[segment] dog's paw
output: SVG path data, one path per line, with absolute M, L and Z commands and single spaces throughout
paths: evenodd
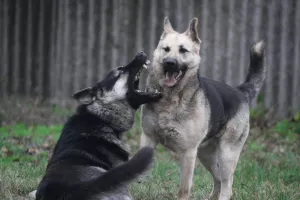
M 31 199 L 35 199 L 36 198 L 36 194 L 37 190 L 35 190 L 31 192 L 28 194 L 29 199 L 30 198 Z
M 137 180 L 137 183 L 141 184 L 142 183 L 146 182 L 150 177 L 151 176 L 147 174 L 143 174 L 142 176 L 141 174 Z

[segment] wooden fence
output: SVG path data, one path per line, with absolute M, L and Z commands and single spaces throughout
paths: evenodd
M 79 89 L 89 86 L 104 76 L 111 67 L 127 63 L 134 56 L 137 51 L 144 50 L 151 58 L 162 30 L 164 16 L 168 16 L 176 29 L 183 32 L 187 27 L 188 21 L 194 17 L 199 17 L 199 31 L 202 42 L 201 53 L 202 58 L 201 69 L 202 75 L 226 82 L 231 85 L 237 85 L 244 80 L 248 67 L 249 58 L 248 54 L 250 45 L 261 39 L 265 39 L 266 43 L 267 61 L 268 67 L 266 83 L 261 94 L 266 108 L 276 108 L 278 116 L 283 117 L 300 110 L 300 92 L 298 88 L 300 83 L 300 0 L 164 0 L 0 0 L 0 97 L 13 95 L 24 96 L 38 96 L 58 101 L 69 99 L 70 95 Z

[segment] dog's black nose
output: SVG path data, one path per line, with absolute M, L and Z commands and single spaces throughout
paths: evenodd
M 147 57 L 147 55 L 142 51 L 141 51 L 136 54 L 136 58 L 140 58 Z
M 177 60 L 173 58 L 165 58 L 164 61 L 164 65 L 171 67 L 173 67 L 177 65 Z

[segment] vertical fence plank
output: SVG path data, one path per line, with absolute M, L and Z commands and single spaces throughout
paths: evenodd
M 56 49 L 57 42 L 56 44 L 57 37 L 56 33 L 58 26 L 57 27 L 58 21 L 58 14 L 57 9 L 58 11 L 57 5 L 59 0 L 53 0 L 53 2 L 51 6 L 51 37 L 50 54 L 49 63 L 50 73 L 49 82 L 50 80 L 49 87 L 49 96 L 51 101 L 53 101 L 54 98 L 55 100 L 55 89 L 54 89 L 56 86 L 56 66 L 57 62 Z
M 103 0 L 101 6 L 101 11 L 100 9 L 101 15 L 101 22 L 99 26 L 100 26 L 100 32 L 99 30 L 100 37 L 100 41 L 99 39 L 100 44 L 99 45 L 100 63 L 99 68 L 100 66 L 100 73 L 99 71 L 100 78 L 103 78 L 105 73 L 105 48 L 106 42 L 109 42 L 106 39 L 107 35 L 106 37 L 107 32 L 105 27 L 107 19 L 106 10 L 107 12 L 107 0 Z
M 112 38 L 110 47 L 112 50 L 112 55 L 110 61 L 110 67 L 114 67 L 117 66 L 118 47 L 118 45 L 119 39 L 118 41 L 119 36 L 118 33 L 119 35 L 120 24 L 118 20 L 119 18 L 119 4 L 120 4 L 119 0 L 113 0 L 112 20 L 111 19 L 112 27 L 111 32 Z
M 138 1 L 136 6 L 138 7 L 137 12 L 137 24 L 135 28 L 136 34 L 136 46 L 135 48 L 137 51 L 142 49 L 142 33 L 141 29 L 143 24 L 143 8 L 142 10 L 145 1 Z
M 95 34 L 94 30 L 95 26 L 94 21 L 95 23 L 95 17 L 94 13 L 95 5 L 95 0 L 89 0 L 88 3 L 88 22 L 87 20 L 88 26 L 88 34 L 87 32 L 88 38 L 86 38 L 88 41 L 88 49 L 87 55 L 88 59 L 87 60 L 87 64 L 86 68 L 87 72 L 86 85 L 91 85 L 93 81 L 93 75 L 95 66 L 94 65 L 93 49 L 95 48 Z
M 55 75 L 56 79 L 56 84 L 55 91 L 56 95 L 55 96 L 59 102 L 61 98 L 62 100 L 62 88 L 61 90 L 62 82 L 61 84 L 62 76 L 62 67 L 63 49 L 63 45 L 62 47 L 63 41 L 63 37 L 62 37 L 64 30 L 64 22 L 63 24 L 64 18 L 64 1 L 62 1 L 58 0 L 58 4 L 57 8 L 58 12 L 58 28 L 57 32 L 56 55 Z M 79 80 L 81 79 L 76 79 Z
M 20 14 L 21 10 L 20 6 L 20 2 L 16 1 L 12 3 L 14 3 L 15 15 L 13 29 L 14 29 L 13 50 L 13 72 L 12 79 L 13 77 L 12 86 L 12 93 L 17 95 L 19 90 L 19 85 L 20 61 L 20 22 L 21 16 Z
M 9 33 L 8 35 L 9 27 L 9 18 L 8 20 L 9 12 L 9 4 L 8 6 L 9 0 L 3 0 L 0 8 L 2 12 L 1 21 L 2 29 L 0 30 L 2 33 L 1 43 L 0 45 L 2 50 L 1 53 L 1 62 L 0 66 L 1 72 L 0 77 L 0 82 L 1 92 L 0 97 L 4 97 L 8 95 L 8 70 L 9 66 L 8 59 L 8 49 Z
M 274 34 L 275 16 L 274 18 L 276 6 L 275 1 L 271 1 L 268 8 L 268 18 L 267 35 L 267 39 L 266 44 L 267 42 L 267 47 L 266 51 L 267 55 L 266 59 L 268 68 L 267 69 L 266 84 L 265 91 L 264 104 L 267 108 L 271 108 L 273 104 L 273 96 L 272 98 L 273 90 L 273 76 L 272 78 L 274 67 L 273 57 L 274 53 Z
M 222 67 L 221 62 L 221 54 L 223 53 L 221 47 L 220 46 L 222 42 L 221 27 L 222 12 L 222 0 L 215 0 L 215 12 L 216 16 L 214 24 L 214 41 L 213 52 L 214 58 L 213 56 L 212 74 L 212 78 L 215 80 L 220 80 L 221 78 L 221 71 Z
M 241 33 L 240 46 L 240 51 L 239 68 L 239 82 L 243 82 L 245 78 L 245 69 L 247 65 L 246 62 L 248 54 L 247 50 L 246 52 L 247 46 L 247 25 L 246 20 L 247 22 L 248 8 L 248 0 L 243 0 L 242 3 L 241 14 L 242 12 L 241 20 L 240 35 Z
M 201 37 L 200 36 L 201 42 L 201 56 L 200 71 L 200 75 L 203 76 L 209 74 L 207 73 L 208 69 L 207 61 L 208 55 L 207 56 L 208 42 L 208 30 L 207 32 L 208 23 L 209 11 L 207 7 L 208 7 L 208 0 L 203 0 L 201 9 L 202 17 L 201 15 L 202 21 L 200 29 L 200 33 Z
M 278 95 L 279 105 L 279 117 L 283 117 L 286 116 L 287 112 L 288 111 L 286 107 L 287 105 L 287 71 L 286 73 L 287 67 L 287 42 L 288 24 L 288 16 L 289 8 L 287 3 L 282 1 L 281 0 L 282 15 L 280 23 L 281 25 L 281 30 L 280 47 L 281 51 L 280 56 L 280 60 L 279 75 L 280 73 L 279 80 L 279 91 Z
M 184 20 L 183 23 L 185 23 L 190 20 L 194 18 L 195 17 L 197 17 L 198 13 L 198 11 L 196 16 L 194 12 L 195 3 L 194 5 L 194 0 L 188 0 L 186 7 L 187 13 L 188 13 L 187 16 L 187 20 Z M 198 22 L 198 32 L 199 30 L 199 24 L 201 24 L 201 23 L 200 19 L 201 20 L 198 16 L 199 21 Z
M 32 19 L 33 18 L 32 11 L 33 13 L 32 6 L 32 1 L 28 1 L 27 8 L 28 9 L 27 20 L 26 39 L 26 61 L 25 80 L 26 80 L 25 85 L 25 92 L 28 96 L 30 93 L 30 92 L 32 85 L 31 77 L 32 65 L 33 61 L 32 60 L 32 32 L 33 28 Z
M 127 52 L 133 50 L 133 48 L 130 48 L 129 45 L 128 37 L 129 23 L 131 23 L 130 19 L 129 21 L 130 6 L 129 8 L 130 3 L 127 1 L 122 1 L 123 18 L 122 16 L 120 16 L 122 23 L 122 33 L 121 37 L 120 42 L 122 46 L 120 55 L 120 60 L 118 64 L 119 65 L 123 65 L 127 62 Z
M 262 3 L 264 3 L 260 0 L 255 0 L 255 5 L 254 14 L 253 18 L 254 18 L 253 40 L 254 41 L 256 42 L 257 41 L 261 39 L 260 37 L 261 37 L 260 31 L 261 31 L 262 14 Z
M 83 58 L 81 54 L 82 48 L 82 44 L 83 44 L 82 40 L 85 39 L 81 36 L 83 36 L 82 32 L 82 28 L 83 21 L 82 23 L 83 8 L 81 4 L 77 3 L 76 7 L 75 5 L 76 11 L 76 16 L 75 18 L 76 22 L 75 27 L 76 25 L 75 40 L 76 40 L 75 47 L 75 57 L 76 61 L 74 71 L 74 79 L 77 80 L 73 83 L 74 85 L 74 92 L 75 92 L 83 88 L 83 87 L 80 80 L 82 79 L 82 68 L 84 67 L 83 64 Z
M 300 109 L 300 91 L 299 87 L 300 83 L 300 39 L 300 1 L 296 1 L 295 12 L 296 12 L 295 17 L 296 15 L 294 23 L 295 24 L 294 43 L 295 47 L 294 48 L 294 53 L 293 72 L 293 84 L 292 95 L 291 95 L 293 99 L 292 104 L 293 112 L 299 111 Z
M 107 8 L 105 12 L 106 14 L 106 21 L 104 26 L 103 24 L 103 31 L 105 31 L 107 32 L 106 37 L 106 41 L 105 46 L 103 50 L 105 51 L 105 65 L 104 63 L 105 69 L 105 75 L 110 70 L 112 62 L 111 64 L 111 62 L 113 50 L 115 42 L 114 40 L 113 42 L 113 20 L 114 18 L 113 5 L 115 5 L 114 0 L 110 1 L 107 1 Z
M 229 0 L 228 5 L 229 3 L 228 22 L 228 31 L 227 38 L 226 57 L 226 68 L 227 66 L 225 73 L 226 79 L 226 83 L 230 85 L 233 85 L 233 82 L 234 80 L 232 76 L 233 76 L 233 72 L 234 68 L 233 64 L 234 60 L 233 56 L 235 57 L 237 55 L 233 55 L 234 45 L 234 40 L 238 40 L 237 39 L 235 36 L 235 23 L 234 10 L 235 0 Z
M 64 22 L 63 27 L 62 42 L 63 50 L 63 54 L 61 62 L 62 66 L 61 67 L 61 74 L 62 98 L 63 98 L 67 97 L 69 93 L 70 79 L 71 72 L 69 69 L 70 64 L 69 61 L 70 60 L 69 58 L 70 38 L 69 40 L 70 35 L 70 31 L 69 6 L 70 0 L 64 0 L 64 3 L 62 8 L 63 10 L 63 20 Z
M 182 19 L 182 14 L 183 16 L 182 9 L 182 2 L 181 0 L 177 0 L 172 2 L 175 4 L 176 4 L 176 9 L 174 13 L 175 18 L 172 19 L 174 22 L 176 28 L 178 32 L 183 32 L 185 27 L 183 26 Z
M 43 92 L 43 86 L 44 82 L 43 75 L 44 68 L 45 66 L 43 65 L 44 61 L 44 50 L 43 52 L 45 44 L 44 32 L 44 28 L 43 28 L 45 23 L 44 14 L 44 1 L 40 1 L 39 7 L 38 8 L 39 12 L 38 19 L 38 47 L 37 55 L 38 57 L 36 77 L 37 81 L 36 92 L 37 92 L 37 96 L 42 96 Z
M 137 40 L 138 36 L 137 35 L 139 32 L 137 28 L 139 19 L 138 20 L 139 14 L 139 9 L 140 11 L 139 2 L 141 1 L 137 0 L 133 0 L 131 1 L 127 1 L 128 3 L 128 7 L 130 8 L 128 17 L 128 28 L 126 36 L 126 39 L 128 43 L 128 48 L 124 54 L 126 57 L 125 63 L 122 63 L 122 65 L 126 64 L 133 56 L 134 54 L 137 50 Z
M 151 7 L 150 14 L 152 17 L 151 16 L 150 27 L 150 41 L 149 50 L 151 51 L 147 52 L 147 53 L 149 57 L 148 59 L 152 58 L 153 51 L 154 51 L 157 40 L 156 42 L 156 27 L 158 22 L 157 15 L 157 10 L 156 3 L 157 5 L 157 0 L 152 0 L 151 3 Z

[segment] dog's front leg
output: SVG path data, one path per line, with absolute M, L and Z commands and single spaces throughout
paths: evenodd
M 194 169 L 195 167 L 195 163 L 197 155 L 197 148 L 193 148 L 195 149 L 190 149 L 179 155 L 181 172 L 180 175 L 180 185 L 179 196 L 179 200 L 188 200 L 190 193 L 191 188 L 193 180 Z

